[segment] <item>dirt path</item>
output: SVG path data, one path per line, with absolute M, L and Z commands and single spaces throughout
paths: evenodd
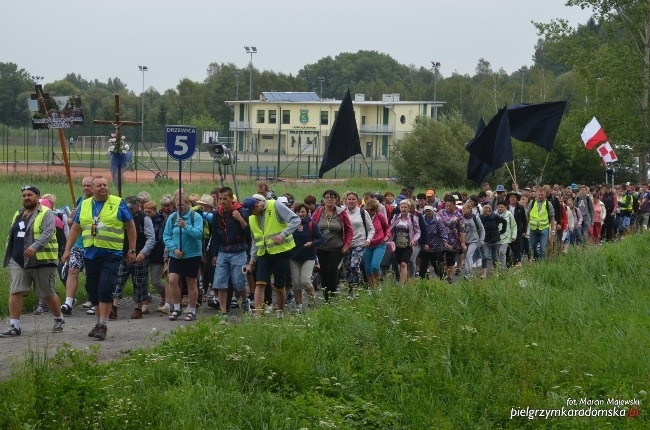
M 183 321 L 182 318 L 176 321 L 169 321 L 166 315 L 155 311 L 159 299 L 155 298 L 151 306 L 153 312 L 138 320 L 129 319 L 134 307 L 131 299 L 122 299 L 118 311 L 118 319 L 109 321 L 106 341 L 98 341 L 86 335 L 96 324 L 96 317 L 88 315 L 80 306 L 75 307 L 71 316 L 65 316 L 65 327 L 62 333 L 52 333 L 53 318 L 51 314 L 38 315 L 26 314 L 21 317 L 22 336 L 11 338 L 0 338 L 0 347 L 2 359 L 0 361 L 0 380 L 10 377 L 13 368 L 21 366 L 31 352 L 41 356 L 53 357 L 59 347 L 87 350 L 92 344 L 99 347 L 98 357 L 100 361 L 116 359 L 135 349 L 151 347 L 162 340 L 168 333 L 183 326 L 195 323 Z M 198 320 L 218 315 L 215 310 L 205 306 L 197 310 Z M 242 313 L 238 310 L 231 310 L 232 318 L 236 319 Z M 4 322 L 0 326 L 2 333 L 6 330 Z

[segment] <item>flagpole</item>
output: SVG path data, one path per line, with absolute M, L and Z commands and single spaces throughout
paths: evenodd
M 360 154 L 364 163 L 366 167 L 366 171 L 368 171 L 369 167 L 364 155 L 363 154 L 362 152 L 361 154 Z M 373 173 L 371 172 L 370 172 L 371 174 Z
M 548 152 L 547 155 L 545 162 L 541 170 L 540 174 L 539 183 L 541 184 L 545 167 L 549 158 L 550 154 L 550 152 Z
M 515 181 L 515 180 L 507 162 L 505 163 L 504 164 L 510 175 L 510 176 L 514 183 Z

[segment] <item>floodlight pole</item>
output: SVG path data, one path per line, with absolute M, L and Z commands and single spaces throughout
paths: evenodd
M 253 146 L 252 131 L 252 115 L 251 111 L 252 107 L 252 82 L 253 60 L 253 54 L 256 54 L 258 51 L 255 46 L 244 46 L 245 50 L 247 54 L 250 54 L 249 73 L 249 92 L 248 115 L 248 123 L 249 147 L 251 150 Z M 258 161 L 258 169 L 259 167 L 259 159 L 257 155 L 256 158 Z
M 432 67 L 433 67 L 434 79 L 434 120 L 438 121 L 437 120 L 437 84 L 439 72 L 439 67 L 440 69 L 441 63 L 439 62 L 431 61 Z
M 144 103 L 145 81 L 145 72 L 149 70 L 147 66 L 138 66 L 140 71 L 142 72 L 142 82 L 141 105 L 141 142 L 144 147 Z M 135 152 L 136 161 L 134 164 L 136 171 L 136 182 L 137 180 L 137 149 L 133 152 Z
M 320 84 L 320 92 L 319 113 L 318 117 L 319 125 L 319 130 L 318 139 L 317 152 L 315 164 L 317 169 L 319 168 L 318 166 L 320 154 L 320 148 L 322 143 L 322 139 L 321 135 L 322 131 L 322 103 L 323 99 L 322 95 L 323 87 L 323 83 L 326 79 L 322 76 L 317 78 Z

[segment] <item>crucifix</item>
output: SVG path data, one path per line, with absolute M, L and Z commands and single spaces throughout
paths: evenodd
M 62 154 L 69 187 L 72 199 L 72 205 L 74 206 L 75 202 L 75 198 L 71 175 L 66 146 L 66 140 L 62 128 L 58 127 L 58 131 Z M 35 94 L 31 94 L 31 100 L 37 100 L 39 112 L 43 118 L 48 118 L 47 106 L 44 100 L 49 99 L 49 93 L 44 93 L 41 84 L 35 84 Z
M 115 129 L 116 137 L 116 142 L 119 143 L 121 142 L 121 138 L 120 127 L 124 125 L 125 126 L 140 126 L 143 124 L 140 122 L 128 121 L 120 121 L 119 104 L 119 95 L 115 93 L 115 117 L 114 121 L 102 120 L 94 120 L 94 124 L 112 125 Z M 120 164 L 118 164 L 117 186 L 118 190 L 118 196 L 122 197 L 122 168 Z

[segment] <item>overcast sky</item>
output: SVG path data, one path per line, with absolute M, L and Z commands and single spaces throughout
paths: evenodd
M 203 82 L 209 63 L 233 63 L 243 69 L 251 59 L 244 49 L 245 45 L 256 46 L 259 52 L 252 57 L 255 68 L 295 75 L 304 65 L 314 63 L 324 57 L 361 50 L 375 50 L 389 55 L 402 64 L 431 67 L 431 61 L 441 62 L 440 73 L 445 77 L 455 72 L 473 75 L 479 58 L 485 58 L 495 70 L 502 68 L 511 73 L 523 65 L 531 65 L 537 36 L 532 20 L 546 22 L 559 17 L 565 18 L 573 25 L 586 22 L 592 12 L 575 7 L 565 7 L 565 0 L 331 0 L 327 1 L 285 0 L 212 1 L 208 0 L 115 0 L 98 2 L 94 0 L 68 0 L 64 2 L 36 0 L 3 0 L 0 6 L 2 20 L 0 62 L 13 62 L 33 75 L 45 77 L 43 84 L 61 79 L 68 73 L 80 74 L 84 79 L 106 82 L 109 77 L 118 77 L 137 94 L 141 93 L 143 75 L 137 67 L 146 64 L 145 85 L 161 92 L 174 87 L 184 78 Z

